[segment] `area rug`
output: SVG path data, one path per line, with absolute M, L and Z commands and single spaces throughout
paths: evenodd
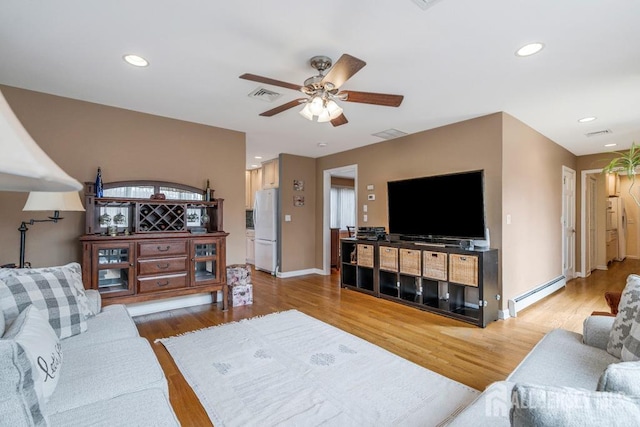
M 480 392 L 411 362 L 357 337 L 295 310 L 290 310 L 203 329 L 174 337 L 158 339 L 170 353 L 179 369 L 198 397 L 215 427 L 230 426 L 392 426 L 436 426 L 444 423 L 472 401 Z

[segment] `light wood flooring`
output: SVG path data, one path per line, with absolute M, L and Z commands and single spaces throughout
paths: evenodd
M 135 318 L 140 334 L 149 340 L 168 378 L 171 402 L 182 426 L 202 426 L 211 424 L 195 395 L 183 378 L 165 348 L 154 340 L 210 326 L 283 310 L 295 309 L 364 339 L 415 363 L 479 390 L 498 380 L 504 379 L 547 332 L 557 327 L 581 332 L 583 320 L 594 310 L 609 311 L 603 296 L 605 291 L 622 291 L 628 273 L 640 273 L 640 261 L 628 259 L 622 262 L 613 262 L 607 271 L 595 271 L 587 278 L 570 280 L 566 287 L 520 312 L 517 317 L 493 322 L 484 329 L 462 322 L 339 287 L 339 276 L 335 271 L 329 276 L 312 275 L 285 279 L 279 279 L 262 272 L 254 271 L 252 276 L 254 297 L 253 305 L 232 308 L 223 313 L 220 303 L 199 306 L 146 315 Z

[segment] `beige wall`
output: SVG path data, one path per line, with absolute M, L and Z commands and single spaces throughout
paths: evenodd
M 284 273 L 311 269 L 315 268 L 315 260 L 316 242 L 314 232 L 316 221 L 321 222 L 322 215 L 317 215 L 316 200 L 316 159 L 285 154 L 280 154 L 280 209 L 281 263 L 280 270 Z M 293 187 L 293 180 L 304 180 L 304 191 L 295 191 Z M 304 206 L 294 206 L 293 201 L 295 195 L 304 197 Z M 285 221 L 285 215 L 291 215 L 291 221 Z
M 504 250 L 502 254 L 503 305 L 510 299 L 549 281 L 563 274 L 562 261 L 562 229 L 561 225 L 562 207 L 562 165 L 576 170 L 576 157 L 568 151 L 508 114 L 503 114 L 503 176 L 502 184 L 503 216 L 502 229 Z M 507 224 L 507 214 L 511 219 L 511 224 Z
M 487 224 L 491 231 L 491 246 L 501 250 L 502 162 L 501 146 L 502 122 L 502 114 L 498 113 L 426 131 L 317 159 L 317 167 L 316 178 L 318 182 L 316 215 L 321 219 L 322 211 L 323 183 L 322 179 L 323 171 L 348 165 L 357 164 L 358 171 L 357 188 L 358 226 L 388 226 L 386 182 L 392 180 L 482 169 L 485 171 L 485 204 Z M 322 221 L 316 221 L 316 266 L 322 267 Z M 416 208 L 441 208 L 436 200 L 420 200 L 416 199 Z M 368 204 L 368 223 L 362 222 L 362 204 Z M 376 195 L 375 201 L 367 200 L 367 195 L 372 193 Z M 374 192 L 366 189 L 368 184 L 374 185 Z
M 207 178 L 211 183 L 215 197 L 224 199 L 224 228 L 230 235 L 227 242 L 227 260 L 228 264 L 245 262 L 245 171 L 245 137 L 244 133 L 161 117 L 4 86 L 0 87 L 6 99 L 23 125 L 44 151 L 67 173 L 81 182 L 94 180 L 98 166 L 102 167 L 104 182 L 141 179 L 171 181 L 204 188 Z M 78 212 L 61 213 L 65 219 L 57 224 L 48 223 L 34 224 L 27 233 L 26 260 L 31 261 L 34 267 L 60 264 L 81 259 L 79 236 L 84 232 L 84 213 Z M 43 219 L 52 213 L 45 212 L 21 212 L 28 193 L 0 192 L 0 263 L 19 262 L 19 223 L 34 218 Z
M 354 188 L 355 186 L 355 180 L 350 178 L 334 177 L 332 175 L 331 180 L 331 186 L 337 186 Z

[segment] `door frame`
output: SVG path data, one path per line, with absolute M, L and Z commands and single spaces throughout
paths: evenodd
M 347 172 L 353 172 L 354 176 L 355 204 L 355 209 L 356 227 L 358 217 L 357 213 L 358 209 L 358 165 L 354 164 L 330 169 L 323 170 L 323 225 L 322 229 L 323 243 L 323 250 L 322 275 L 331 275 L 331 237 L 330 232 L 331 210 L 331 176 L 334 175 Z
M 576 267 L 575 263 L 576 257 L 576 250 L 575 246 L 576 236 L 576 232 L 575 228 L 576 222 L 576 170 L 563 165 L 562 168 L 562 265 L 562 273 L 568 281 L 576 276 Z M 570 186 L 567 191 L 566 181 L 567 177 L 571 178 Z M 572 194 L 571 203 L 567 204 L 566 199 Z M 571 232 L 567 233 L 568 227 L 571 227 Z M 567 210 L 566 206 L 571 206 L 571 209 Z M 573 237 L 571 242 L 571 236 L 567 235 L 570 233 Z
M 587 175 L 592 174 L 598 174 L 602 172 L 602 168 L 598 169 L 581 170 L 581 206 L 580 211 L 581 225 L 580 229 L 581 243 L 580 254 L 581 252 L 581 271 L 579 275 L 581 277 L 587 277 L 590 272 L 586 271 L 586 247 L 587 249 L 586 240 L 588 231 L 586 228 L 586 194 L 588 190 L 587 187 Z

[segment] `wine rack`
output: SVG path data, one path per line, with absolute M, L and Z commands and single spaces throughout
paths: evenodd
M 138 219 L 136 229 L 136 233 L 171 232 L 181 232 L 186 231 L 186 227 L 187 219 L 186 214 L 187 208 L 186 204 L 152 203 L 136 203 L 136 214 Z

